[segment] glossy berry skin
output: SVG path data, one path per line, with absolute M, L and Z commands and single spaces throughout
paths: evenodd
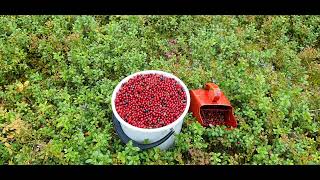
M 144 75 L 138 75 L 132 78 L 127 82 L 122 85 L 119 91 L 116 96 L 115 103 L 116 109 L 121 118 L 130 124 L 137 127 L 142 128 L 159 128 L 170 124 L 179 118 L 185 109 L 187 100 L 186 93 L 183 88 L 175 79 L 167 77 L 157 74 L 146 74 Z

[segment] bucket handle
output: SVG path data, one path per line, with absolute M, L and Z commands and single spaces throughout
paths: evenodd
M 171 128 L 169 133 L 161 139 L 155 142 L 148 144 L 143 144 L 135 141 L 128 137 L 123 131 L 121 127 L 120 123 L 113 114 L 112 117 L 113 122 L 116 132 L 120 138 L 122 142 L 126 144 L 131 140 L 133 145 L 133 146 L 137 147 L 141 150 L 146 150 L 157 146 L 161 144 L 167 140 L 170 136 L 174 134 L 174 130 L 175 129 Z

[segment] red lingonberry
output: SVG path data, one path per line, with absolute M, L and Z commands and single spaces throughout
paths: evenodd
M 203 122 L 206 125 L 225 125 L 225 117 L 227 112 L 223 110 L 207 109 L 201 109 L 201 114 Z
M 117 94 L 115 101 L 116 109 L 121 118 L 130 124 L 137 127 L 142 128 L 157 128 L 165 126 L 175 121 L 182 114 L 186 107 L 187 98 L 183 88 L 175 79 L 167 77 L 162 75 L 156 74 L 146 74 L 144 75 L 138 75 L 128 80 L 128 82 L 124 83 Z

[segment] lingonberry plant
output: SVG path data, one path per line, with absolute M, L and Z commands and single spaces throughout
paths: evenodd
M 117 94 L 115 101 L 116 109 L 122 119 L 134 126 L 141 128 L 157 128 L 165 126 L 173 122 L 178 119 L 185 110 L 187 101 L 186 93 L 182 86 L 173 78 L 170 78 L 163 75 L 157 74 L 144 74 L 142 75 L 138 75 L 128 80 L 128 82 L 124 83 Z
M 320 16 L 315 16 L 0 16 L 0 164 L 320 164 L 320 42 Z M 175 146 L 166 152 L 156 148 L 141 152 L 130 143 L 126 145 L 121 143 L 113 128 L 112 119 L 111 97 L 114 89 L 121 80 L 132 73 L 149 69 L 166 71 L 178 77 L 191 89 L 200 88 L 206 83 L 215 79 L 217 84 L 222 89 L 234 108 L 239 127 L 231 131 L 222 126 L 211 126 L 204 128 L 189 113 L 185 119 L 181 132 L 176 138 Z M 175 95 L 177 102 L 181 96 Z M 138 92 L 133 91 L 131 97 Z

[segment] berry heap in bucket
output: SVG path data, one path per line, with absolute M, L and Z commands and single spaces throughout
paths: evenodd
M 122 85 L 116 96 L 115 102 L 116 110 L 121 118 L 133 126 L 141 128 L 159 128 L 167 125 L 173 122 L 179 118 L 185 110 L 187 103 L 186 93 L 183 88 L 174 78 L 170 78 L 159 74 L 141 74 L 130 79 Z

